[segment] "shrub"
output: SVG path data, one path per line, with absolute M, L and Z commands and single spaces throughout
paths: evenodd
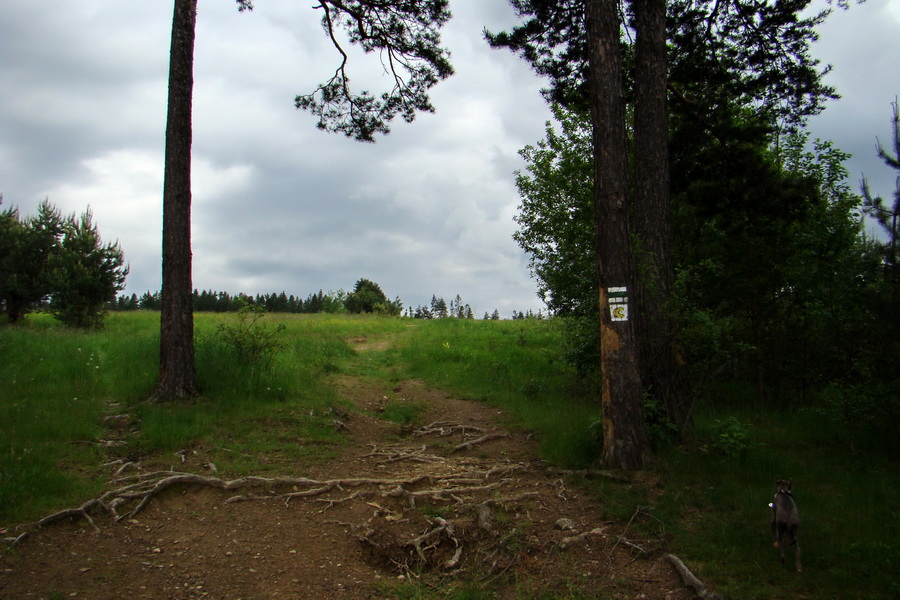
M 239 361 L 249 364 L 269 361 L 275 354 L 284 349 L 284 343 L 278 338 L 285 329 L 284 323 L 273 327 L 261 322 L 266 313 L 265 308 L 245 304 L 238 310 L 238 321 L 235 325 L 222 324 L 218 325 L 218 333 L 224 344 L 238 357 Z
M 736 417 L 732 416 L 723 422 L 717 420 L 717 427 L 714 438 L 711 444 L 712 449 L 728 457 L 733 458 L 742 454 L 748 450 L 750 446 L 749 439 L 749 430 L 748 426 L 740 422 Z

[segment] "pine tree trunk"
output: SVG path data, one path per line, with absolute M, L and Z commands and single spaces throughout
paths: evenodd
M 625 108 L 619 40 L 618 0 L 587 0 L 587 19 L 589 70 L 595 163 L 595 207 L 597 227 L 597 264 L 599 279 L 603 430 L 602 464 L 605 468 L 635 470 L 643 468 L 649 452 L 643 413 L 641 383 L 638 368 L 638 349 L 632 319 L 628 314 L 628 306 L 617 316 L 611 312 L 611 299 L 619 309 L 622 290 L 627 299 L 632 283 L 632 266 L 627 197 L 627 156 L 625 126 Z
M 635 283 L 635 325 L 640 345 L 642 387 L 657 399 L 671 421 L 682 431 L 689 427 L 691 410 L 688 383 L 678 365 L 675 326 L 670 313 L 670 305 L 674 276 L 672 257 L 669 194 L 668 124 L 666 98 L 667 76 L 666 21 L 666 0 L 633 0 L 636 33 L 635 100 L 634 132 L 635 140 L 635 193 L 632 224 L 637 242 L 637 261 L 639 266 Z
M 197 0 L 175 0 L 171 41 L 163 200 L 162 276 L 160 358 L 160 374 L 156 392 L 158 397 L 181 398 L 196 395 L 193 331 L 191 263 L 191 169 L 193 61 Z

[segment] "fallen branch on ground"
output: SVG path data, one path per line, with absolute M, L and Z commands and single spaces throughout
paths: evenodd
M 719 596 L 709 591 L 708 587 L 691 572 L 678 557 L 667 553 L 666 558 L 676 569 L 685 585 L 693 591 L 697 598 L 704 600 L 719 600 Z

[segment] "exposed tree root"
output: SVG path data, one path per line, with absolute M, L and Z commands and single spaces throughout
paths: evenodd
M 424 445 L 417 450 L 397 449 L 392 449 L 379 450 L 373 445 L 373 451 L 369 454 L 365 455 L 364 458 L 371 458 L 373 457 L 381 459 L 386 463 L 391 463 L 403 461 L 407 461 L 426 463 L 443 462 L 447 460 L 443 457 L 424 453 L 427 447 Z
M 426 550 L 437 546 L 440 542 L 443 536 L 454 543 L 458 550 L 460 545 L 455 533 L 453 523 L 438 516 L 434 521 L 434 527 L 428 531 L 408 542 L 407 545 L 413 546 L 423 565 L 428 563 L 425 553 Z M 458 556 L 456 561 L 458 564 Z
M 22 533 L 15 537 L 11 537 L 3 538 L 3 541 L 7 543 L 11 547 L 15 547 L 22 543 L 24 540 L 28 538 L 30 534 L 27 531 Z
M 100 500 L 94 499 L 87 502 L 80 507 L 71 509 L 67 509 L 47 516 L 40 520 L 36 525 L 39 529 L 52 523 L 66 518 L 81 517 L 88 521 L 95 531 L 99 533 L 99 529 L 90 516 L 88 511 L 101 504 Z
M 572 536 L 567 537 L 562 539 L 559 544 L 560 549 L 564 550 L 572 546 L 583 542 L 588 538 L 592 536 L 603 536 L 606 531 L 602 528 L 595 528 L 595 529 Z
M 89 513 L 101 510 L 111 515 L 115 522 L 138 515 L 154 497 L 174 486 L 190 486 L 207 487 L 229 491 L 263 487 L 271 489 L 289 487 L 293 491 L 279 494 L 257 494 L 250 492 L 229 497 L 225 502 L 230 503 L 245 501 L 279 499 L 289 503 L 291 499 L 318 497 L 333 491 L 351 488 L 375 488 L 368 490 L 361 490 L 341 499 L 327 499 L 329 506 L 358 499 L 365 495 L 405 499 L 413 507 L 418 499 L 431 499 L 437 501 L 455 500 L 460 503 L 459 496 L 469 494 L 492 491 L 507 483 L 506 479 L 485 483 L 488 479 L 507 476 L 519 467 L 505 466 L 483 471 L 478 471 L 440 477 L 433 475 L 419 475 L 407 478 L 353 478 L 318 480 L 302 477 L 279 477 L 271 478 L 251 476 L 229 480 L 192 473 L 165 471 L 138 474 L 114 479 L 112 483 L 120 485 L 79 506 L 54 513 L 33 524 L 30 528 L 39 529 L 66 518 L 83 518 L 99 533 L 99 529 Z M 11 544 L 18 544 L 27 537 L 27 533 L 7 540 Z M 425 489 L 415 489 L 419 484 L 431 484 Z
M 508 433 L 492 433 L 480 437 L 460 444 L 454 447 L 454 452 L 456 452 L 470 448 L 476 445 L 482 444 L 493 440 L 510 437 Z
M 484 429 L 479 427 L 462 425 L 456 422 L 442 421 L 437 421 L 421 427 L 413 432 L 414 437 L 420 437 L 434 435 L 441 437 L 452 435 L 455 433 L 466 433 L 471 432 L 484 433 Z

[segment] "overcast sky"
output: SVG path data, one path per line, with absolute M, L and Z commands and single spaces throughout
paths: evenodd
M 293 98 L 330 77 L 337 59 L 308 0 L 258 0 L 254 12 L 239 14 L 232 0 L 200 0 L 195 54 L 193 200 L 194 288 L 248 293 L 285 292 L 303 297 L 316 291 L 350 289 L 361 276 L 378 282 L 389 297 L 399 296 L 406 305 L 428 304 L 433 293 L 448 300 L 459 293 L 477 314 L 542 308 L 527 269 L 527 258 L 511 239 L 518 201 L 513 172 L 523 166 L 517 150 L 542 138 L 549 111 L 537 91 L 545 85 L 511 52 L 490 50 L 481 37 L 482 28 L 506 29 L 516 21 L 506 0 L 451 0 L 454 17 L 443 33 L 457 73 L 432 90 L 435 115 L 420 115 L 413 124 L 396 123 L 391 134 L 369 145 L 316 130 L 314 117 L 293 108 Z M 160 288 L 161 198 L 171 0 L 41 0 L 5 3 L 0 28 L 0 187 L 5 203 L 32 215 L 38 202 L 46 197 L 65 213 L 80 212 L 90 204 L 104 240 L 119 240 L 131 268 L 126 292 L 139 294 Z M 843 96 L 812 122 L 812 133 L 855 155 L 849 165 L 854 189 L 863 172 L 878 194 L 890 195 L 895 174 L 875 158 L 875 138 L 890 144 L 890 104 L 900 92 L 900 0 L 873 0 L 834 15 L 823 29 L 814 53 L 835 68 L 827 79 Z M 378 91 L 387 80 L 377 64 L 350 64 L 354 84 Z

